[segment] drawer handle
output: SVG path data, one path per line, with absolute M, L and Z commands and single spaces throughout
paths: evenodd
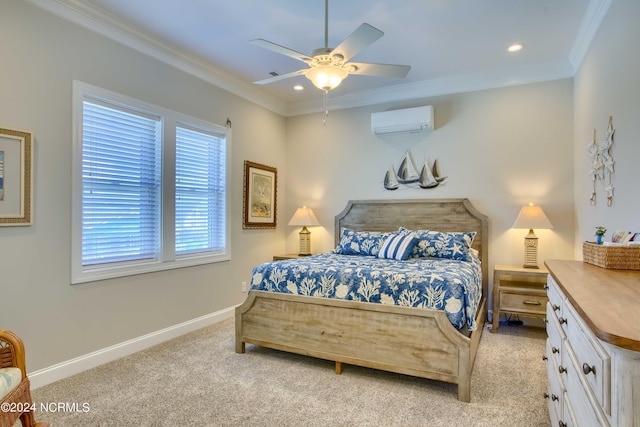
M 558 370 L 560 374 L 565 373 L 567 373 L 567 369 L 561 365 L 560 365 Z
M 552 353 L 556 354 L 560 352 L 560 350 L 558 348 L 554 347 L 552 347 Z
M 559 401 L 559 397 L 557 395 L 553 394 L 552 395 L 551 397 L 552 401 Z
M 555 311 L 559 311 L 561 307 L 558 305 L 552 305 L 553 310 Z
M 584 374 L 587 375 L 590 373 L 596 374 L 596 368 L 594 364 L 594 366 L 590 366 L 586 363 L 583 363 L 582 368 Z
M 562 324 L 567 324 L 567 319 L 562 317 L 559 318 L 559 322 L 562 326 Z
M 563 422 L 564 421 L 559 421 L 559 427 L 567 427 L 567 423 Z
M 537 305 L 537 306 L 541 305 L 541 302 L 538 301 L 526 300 L 522 302 L 526 305 Z
M 550 287 L 546 284 L 542 287 L 546 290 L 550 289 L 548 288 Z
M 542 358 L 543 361 L 547 361 L 548 359 L 549 358 L 545 355 L 543 355 Z

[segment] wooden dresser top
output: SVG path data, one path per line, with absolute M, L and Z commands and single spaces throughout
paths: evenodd
M 613 345 L 635 351 L 640 351 L 640 271 L 604 269 L 581 261 L 549 260 L 544 262 L 550 273 L 579 314 L 592 330 L 597 337 L 606 342 Z

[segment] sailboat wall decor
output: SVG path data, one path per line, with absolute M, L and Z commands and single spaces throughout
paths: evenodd
M 419 175 L 412 155 L 410 151 L 407 151 L 400 164 L 397 175 L 399 183 L 406 184 L 416 182 L 419 180 Z
M 425 158 L 424 164 L 421 170 L 419 181 L 419 186 L 426 189 L 433 188 L 439 185 L 441 181 L 437 181 L 432 172 L 431 166 L 429 164 L 428 158 Z
M 415 183 L 419 188 L 428 189 L 435 188 L 447 178 L 441 175 L 437 158 L 431 166 L 428 157 L 425 158 L 422 168 L 418 171 L 416 164 L 410 151 L 407 151 L 403 157 L 397 170 L 392 166 L 387 171 L 384 178 L 384 188 L 387 190 L 397 190 L 401 184 L 411 187 L 416 188 Z
M 437 158 L 434 162 L 432 169 L 432 174 L 436 180 L 437 182 L 441 182 L 445 180 L 447 176 L 441 176 L 441 172 L 440 174 L 438 159 Z
M 391 167 L 386 173 L 384 180 L 384 185 L 385 189 L 390 190 L 395 190 L 399 188 L 399 184 L 398 180 L 397 175 L 393 166 L 393 164 Z

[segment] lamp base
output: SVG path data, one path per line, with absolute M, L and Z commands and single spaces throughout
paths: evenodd
M 300 250 L 298 254 L 300 256 L 311 256 L 310 243 L 310 232 L 305 225 L 299 233 L 300 239 Z
M 524 257 L 524 261 L 523 268 L 539 269 L 537 261 L 537 255 L 538 239 L 536 235 L 534 234 L 533 229 L 530 229 L 529 234 L 525 236 L 524 241 L 525 248 Z

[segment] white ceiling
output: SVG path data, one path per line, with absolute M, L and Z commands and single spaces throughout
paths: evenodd
M 359 62 L 406 64 L 412 67 L 406 78 L 396 79 L 365 76 L 350 76 L 329 95 L 335 106 L 365 105 L 369 103 L 412 98 L 572 76 L 608 7 L 608 0 L 329 0 L 329 45 L 334 48 L 363 22 L 382 30 L 385 35 L 353 58 Z M 302 76 L 267 85 L 252 85 L 253 81 L 269 78 L 269 72 L 286 73 L 307 67 L 303 62 L 249 44 L 250 39 L 262 38 L 306 54 L 324 45 L 324 0 L 45 0 L 58 5 L 48 7 L 69 18 L 74 16 L 60 10 L 68 9 L 77 15 L 75 21 L 90 27 L 103 26 L 102 33 L 119 33 L 114 38 L 139 40 L 143 50 L 151 44 L 157 49 L 174 52 L 186 55 L 179 60 L 198 64 L 198 68 L 229 81 L 246 97 L 263 97 L 258 102 L 286 115 L 319 110 L 323 94 Z M 515 54 L 507 53 L 506 48 L 513 42 L 525 43 L 525 49 Z M 294 84 L 304 84 L 305 91 L 293 91 Z M 42 1 L 30 0 L 42 7 Z

